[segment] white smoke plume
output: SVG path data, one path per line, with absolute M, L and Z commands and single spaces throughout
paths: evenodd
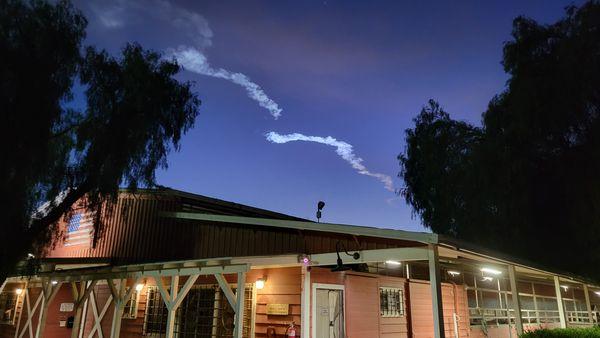
M 213 68 L 208 62 L 205 51 L 212 45 L 213 33 L 206 19 L 200 14 L 192 10 L 186 9 L 166 0 L 80 0 L 82 6 L 89 11 L 94 22 L 105 30 L 144 30 L 149 36 L 164 35 L 169 36 L 167 48 L 167 57 L 176 59 L 186 70 L 202 75 L 227 80 L 244 88 L 248 96 L 262 107 L 268 110 L 274 119 L 278 119 L 281 115 L 282 110 L 275 101 L 269 98 L 261 87 L 244 74 L 227 70 L 222 68 Z M 177 48 L 171 47 L 181 45 Z
M 384 184 L 385 189 L 394 192 L 394 188 L 392 178 L 388 175 L 370 172 L 363 163 L 363 159 L 359 157 L 354 153 L 352 145 L 346 142 L 338 140 L 330 136 L 325 137 L 315 136 L 309 136 L 297 133 L 283 135 L 272 131 L 265 135 L 267 140 L 273 143 L 280 144 L 296 141 L 314 142 L 331 146 L 336 148 L 336 153 L 347 162 L 360 174 L 376 178 Z
M 252 99 L 258 102 L 260 106 L 268 110 L 274 119 L 278 119 L 281 115 L 282 110 L 277 103 L 270 99 L 259 85 L 253 82 L 245 75 L 241 73 L 234 73 L 222 68 L 215 69 L 209 64 L 206 56 L 200 51 L 193 47 L 187 46 L 180 46 L 175 50 L 168 50 L 167 55 L 175 58 L 184 69 L 199 74 L 227 80 L 232 82 L 245 88 L 248 96 Z

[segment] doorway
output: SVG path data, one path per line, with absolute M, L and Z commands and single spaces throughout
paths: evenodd
M 313 284 L 313 319 L 314 317 L 313 334 L 313 338 L 345 338 L 344 306 L 344 287 L 341 285 L 319 284 Z

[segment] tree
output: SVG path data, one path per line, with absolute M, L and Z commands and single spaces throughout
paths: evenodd
M 600 273 L 589 267 L 600 265 L 600 145 L 600 2 L 591 0 L 579 8 L 567 7 L 566 17 L 551 25 L 542 25 L 523 17 L 515 18 L 513 25 L 512 40 L 504 45 L 503 67 L 510 77 L 504 91 L 492 99 L 482 117 L 482 128 L 453 120 L 434 101 L 415 118 L 415 127 L 406 131 L 407 148 L 399 157 L 401 173 L 406 185 L 403 195 L 426 226 L 438 233 L 450 235 L 572 272 L 600 278 Z
M 0 278 L 9 273 L 30 250 L 40 250 L 57 238 L 57 221 L 71 209 L 75 202 L 85 199 L 87 208 L 97 211 L 104 202 L 115 198 L 120 187 L 155 186 L 155 169 L 167 167 L 166 155 L 171 151 L 178 149 L 181 137 L 194 123 L 200 102 L 190 84 L 177 81 L 174 76 L 180 69 L 175 61 L 162 60 L 160 53 L 145 50 L 137 44 L 127 44 L 118 58 L 91 47 L 82 48 L 87 19 L 67 1 L 52 3 L 34 0 L 28 3 L 11 0 L 0 3 L 0 104 L 3 113 L 0 128 L 0 206 L 3 216 L 0 227 Z M 75 84 L 84 91 L 85 102 L 80 109 L 72 99 Z

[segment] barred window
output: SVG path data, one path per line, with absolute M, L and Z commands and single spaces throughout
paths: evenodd
M 156 286 L 148 286 L 146 295 L 147 295 L 145 316 L 144 319 L 144 335 L 164 334 L 166 331 L 166 326 L 168 311 L 159 291 Z
M 380 315 L 383 317 L 399 317 L 404 316 L 404 303 L 403 290 L 400 288 L 380 287 Z
M 18 296 L 16 292 L 12 291 L 8 291 L 0 293 L 0 323 L 5 324 L 14 324 L 15 315 L 17 306 Z
M 207 284 L 209 285 L 195 285 L 188 293 L 177 310 L 174 326 L 174 332 L 177 337 L 211 338 L 226 338 L 233 337 L 235 313 L 218 285 Z M 144 327 L 144 334 L 153 337 L 163 337 L 166 331 L 166 324 L 168 312 L 157 287 L 150 285 L 147 289 L 147 302 Z M 251 338 L 253 295 L 252 284 L 247 284 L 245 290 L 243 338 Z M 232 291 L 236 293 L 236 288 L 232 286 Z
M 134 290 L 131 295 L 131 296 L 127 301 L 125 305 L 122 318 L 130 319 L 134 319 L 137 318 L 138 307 L 139 297 L 139 292 L 136 290 Z M 129 287 L 127 291 L 128 292 L 129 291 Z

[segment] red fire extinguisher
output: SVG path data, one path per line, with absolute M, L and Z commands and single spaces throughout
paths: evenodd
M 295 338 L 296 336 L 296 328 L 294 322 L 291 322 L 291 323 L 287 329 L 286 332 L 286 336 L 289 338 Z

